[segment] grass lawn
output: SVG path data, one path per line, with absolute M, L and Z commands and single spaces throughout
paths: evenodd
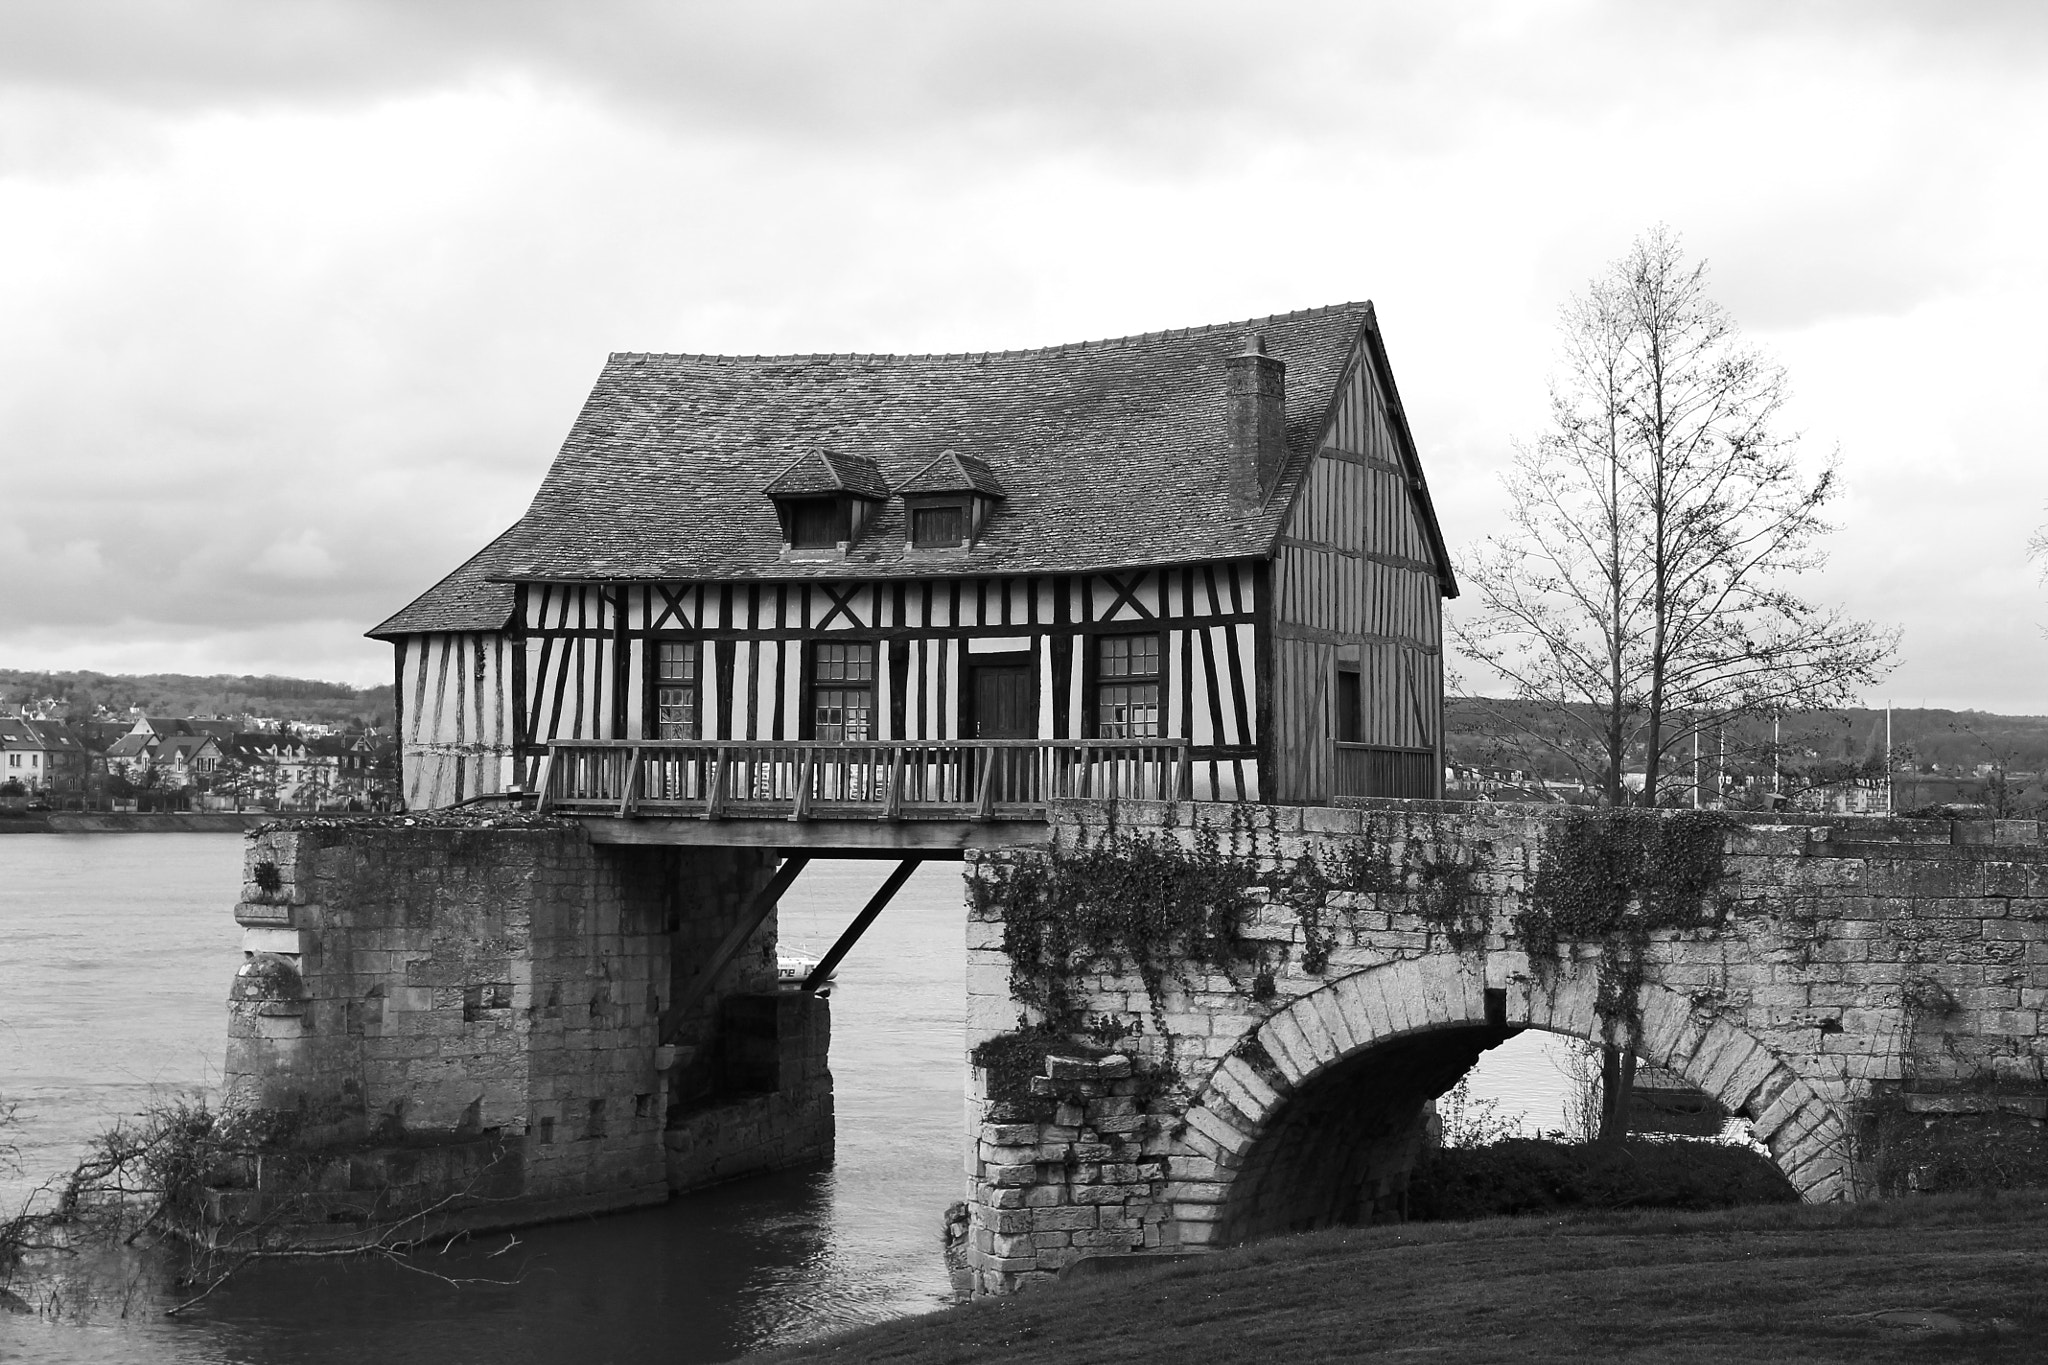
M 1021 1295 L 859 1330 L 749 1360 L 817 1360 L 923 1365 L 995 1362 L 1131 1365 L 1232 1361 L 1277 1365 L 1383 1358 L 1460 1363 L 1555 1361 L 1706 1362 L 2048 1362 L 2048 1190 L 1823 1206 L 1769 1205 L 1699 1215 L 1644 1212 L 1341 1229 L 1267 1241 L 1195 1260 L 1074 1280 Z

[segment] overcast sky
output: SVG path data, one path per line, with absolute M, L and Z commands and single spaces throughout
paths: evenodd
M 1788 369 L 1808 455 L 1839 451 L 1846 482 L 1830 566 L 1805 591 L 1904 630 L 1901 666 L 1873 701 L 2048 713 L 2048 598 L 2024 556 L 2048 499 L 2047 4 L 1357 4 L 729 4 L 397 0 L 0 4 L 0 666 L 296 673 L 372 683 L 389 677 L 388 649 L 359 635 L 521 514 L 608 351 L 916 351 L 1009 348 L 1244 318 L 1357 298 L 1375 299 L 1447 536 L 1455 549 L 1501 527 L 1498 473 L 1513 439 L 1540 432 L 1559 304 L 1652 223 L 1668 222 L 1711 267 L 1714 293 Z

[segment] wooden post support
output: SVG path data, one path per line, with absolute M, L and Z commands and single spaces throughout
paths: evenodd
M 1192 769 L 1191 746 L 1184 743 L 1179 748 L 1174 798 L 1178 801 L 1192 801 Z
M 814 765 L 814 754 L 812 750 L 800 750 L 792 812 L 789 818 L 793 821 L 803 821 L 809 818 L 811 805 Z
M 627 758 L 627 769 L 618 812 L 619 818 L 626 818 L 632 814 L 641 778 L 641 748 L 637 744 L 630 748 Z
M 883 815 L 886 820 L 895 821 L 901 819 L 902 790 L 905 774 L 905 750 L 900 744 L 892 748 L 888 790 L 886 795 Z
M 996 750 L 983 750 L 983 765 L 977 793 L 975 819 L 984 822 L 992 820 L 995 789 L 994 778 Z
M 809 861 L 808 855 L 797 855 L 786 858 L 767 885 L 760 889 L 742 910 L 739 920 L 714 951 L 708 962 L 660 1016 L 658 1040 L 664 1044 L 673 1042 L 682 1022 L 705 995 L 740 949 L 774 911 L 782 895 Z
M 706 814 L 709 819 L 723 818 L 726 801 L 726 788 L 728 784 L 730 756 L 727 750 L 721 746 L 714 753 L 708 785 Z
M 553 800 L 553 773 L 555 761 L 555 754 L 551 745 L 541 761 L 536 786 L 537 792 L 536 813 L 545 814 L 550 810 Z
M 920 858 L 910 858 L 901 862 L 869 900 L 857 917 L 803 982 L 802 989 L 807 993 L 814 993 L 822 987 L 842 960 L 921 863 Z

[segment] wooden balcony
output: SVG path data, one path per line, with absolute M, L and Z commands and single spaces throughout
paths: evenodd
M 1335 796 L 1434 799 L 1441 795 L 1439 762 L 1433 749 L 1404 748 L 1335 742 Z
M 695 819 L 705 821 L 1008 822 L 1043 819 L 1049 800 L 1070 798 L 1184 799 L 1192 792 L 1188 745 L 1183 740 L 821 742 L 552 741 L 537 783 L 539 811 L 587 817 Z

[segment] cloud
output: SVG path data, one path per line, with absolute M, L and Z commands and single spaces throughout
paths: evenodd
M 265 547 L 249 567 L 256 573 L 290 581 L 305 582 L 332 578 L 339 572 L 340 566 L 320 542 L 316 532 L 307 528 L 293 538 L 275 540 Z
M 1979 701 L 2048 660 L 2024 632 L 1990 672 L 1942 630 L 1962 615 L 1902 583 L 1940 583 L 1946 551 L 1918 527 L 1989 544 L 1972 503 L 2000 487 L 1999 537 L 2044 500 L 2032 455 L 2048 432 L 2028 401 L 2048 363 L 2026 323 L 2048 299 L 2037 247 L 2043 7 L 1870 5 L 1647 7 L 1553 1 L 1424 9 L 1403 5 L 755 4 L 185 0 L 143 7 L 85 3 L 0 8 L 0 464 L 1 639 L 73 658 L 155 642 L 222 651 L 217 668 L 285 667 L 285 645 L 361 681 L 389 671 L 383 648 L 355 638 L 520 515 L 608 350 L 948 350 L 1029 345 L 1234 318 L 1358 297 L 1376 299 L 1447 531 L 1462 543 L 1500 524 L 1496 471 L 1512 437 L 1539 429 L 1557 304 L 1654 221 L 1677 225 L 1739 320 L 1787 361 L 1813 444 L 1844 447 L 1857 503 L 1826 586 L 1863 615 L 1917 620 L 1911 638 L 1943 641 L 1910 664 L 1931 695 Z M 1930 498 L 1912 491 L 1926 441 L 1961 431 L 1953 458 L 1982 462 L 1988 480 Z M 1904 555 L 1900 577 L 1878 573 L 1870 546 Z

